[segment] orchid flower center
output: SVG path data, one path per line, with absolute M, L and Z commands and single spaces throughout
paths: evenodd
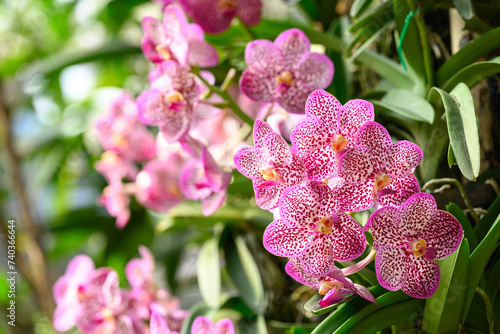
M 427 250 L 427 248 L 426 241 L 423 239 L 418 240 L 413 239 L 413 240 L 409 242 L 409 251 L 414 253 L 413 254 L 417 257 L 421 257 L 425 255 Z
M 181 103 L 185 101 L 185 99 L 183 95 L 178 91 L 176 91 L 176 90 L 172 92 L 167 94 L 166 99 L 171 103 Z
M 338 152 L 346 148 L 348 143 L 347 139 L 343 136 L 342 135 L 334 134 L 331 141 L 332 147 L 335 152 Z
M 375 192 L 377 192 L 381 190 L 391 183 L 391 178 L 386 174 L 382 172 L 380 172 L 375 175 L 375 182 L 374 189 L 375 187 Z
M 322 281 L 319 291 L 319 294 L 322 295 L 326 295 L 328 291 L 329 291 L 335 287 L 337 287 L 339 290 L 343 285 L 341 282 L 336 280 L 332 281 L 324 280 L 326 281 Z
M 85 300 L 86 296 L 85 295 L 83 286 L 79 286 L 77 290 L 77 297 L 79 301 L 81 301 Z
M 127 142 L 126 137 L 120 134 L 114 134 L 111 139 L 112 144 L 117 147 L 122 147 L 126 146 Z
M 159 55 L 166 61 L 171 60 L 172 58 L 172 54 L 171 54 L 169 46 L 164 44 L 160 44 L 155 47 L 155 48 Z
M 266 168 L 263 168 L 259 171 L 261 174 L 264 180 L 269 181 L 280 181 L 282 180 L 279 174 L 275 170 L 270 167 Z
M 317 221 L 315 229 L 316 232 L 325 234 L 327 235 L 331 233 L 333 228 L 333 222 L 331 218 L 329 217 L 324 217 Z
M 278 85 L 283 86 L 291 86 L 293 83 L 293 75 L 288 71 L 283 71 L 278 75 L 276 79 L 278 83 Z
M 117 154 L 115 152 L 111 151 L 105 151 L 101 156 L 101 160 L 107 164 L 114 164 L 117 162 L 118 158 Z
M 219 0 L 218 3 L 219 8 L 220 8 L 223 10 L 227 10 L 227 11 L 236 9 L 237 7 L 237 1 L 235 0 Z
M 112 311 L 108 308 L 107 309 L 106 307 L 102 309 L 101 314 L 104 321 L 109 322 L 114 320 L 114 316 Z

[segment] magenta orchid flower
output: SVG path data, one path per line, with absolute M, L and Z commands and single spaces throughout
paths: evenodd
M 337 173 L 338 167 L 338 159 L 345 149 L 355 146 L 355 135 L 363 124 L 374 119 L 373 105 L 369 102 L 360 99 L 348 101 L 343 107 L 335 97 L 323 90 L 317 90 L 310 94 L 306 103 L 306 120 L 298 124 L 292 133 L 291 140 L 299 155 L 304 161 L 307 173 L 309 179 L 318 181 L 326 179 Z
M 135 183 L 136 188 L 135 196 L 139 203 L 148 208 L 160 212 L 166 212 L 181 202 L 185 199 L 180 188 L 180 176 L 182 169 L 185 164 L 185 158 L 175 152 L 171 152 L 170 159 L 162 160 L 156 160 L 148 162 L 137 176 Z
M 173 60 L 177 62 L 182 66 L 193 65 L 197 65 L 203 67 L 211 67 L 217 65 L 218 61 L 218 54 L 214 47 L 205 41 L 203 31 L 198 24 L 194 23 L 190 24 L 187 19 L 182 9 L 176 5 L 170 5 L 165 8 L 163 23 L 151 17 L 145 17 L 142 22 L 143 29 L 145 33 L 142 42 L 142 49 L 146 57 L 155 64 L 159 64 L 166 61 Z
M 101 155 L 101 159 L 96 162 L 94 166 L 97 171 L 110 183 L 119 183 L 125 178 L 129 180 L 134 180 L 138 173 L 138 169 L 134 163 L 119 156 L 113 151 L 106 151 Z
M 188 132 L 190 128 L 193 115 L 193 109 L 198 105 L 198 91 L 194 75 L 174 61 L 168 61 L 162 63 L 150 73 L 149 78 L 152 88 L 142 93 L 137 99 L 137 103 L 140 121 L 148 125 L 158 126 L 168 142 L 175 142 Z
M 222 319 L 215 323 L 209 318 L 202 316 L 198 316 L 194 321 L 191 328 L 191 334 L 235 334 L 234 326 L 230 319 L 226 318 Z
M 324 182 L 311 181 L 308 186 L 299 185 L 291 187 L 285 191 L 280 202 L 280 212 L 281 218 L 271 223 L 265 230 L 263 239 L 265 248 L 274 255 L 294 258 L 306 274 L 313 276 L 325 276 L 334 266 L 334 261 L 348 261 L 356 258 L 362 254 L 366 247 L 366 240 L 361 226 L 349 215 L 345 213 L 337 213 L 337 204 L 332 190 Z
M 255 101 L 264 102 L 276 102 L 287 111 L 293 113 L 303 113 L 307 98 L 314 90 L 326 88 L 332 81 L 334 70 L 332 61 L 326 55 L 310 52 L 310 42 L 302 31 L 294 28 L 281 33 L 274 42 L 266 40 L 256 40 L 249 43 L 245 51 L 245 59 L 248 67 L 243 73 L 240 80 L 240 90 Z
M 301 265 L 294 264 L 294 258 L 286 264 L 285 270 L 290 276 L 299 282 L 312 288 L 319 291 L 319 294 L 325 296 L 319 303 L 321 307 L 327 307 L 341 300 L 345 294 L 356 294 L 369 301 L 375 303 L 375 299 L 368 289 L 361 285 L 354 283 L 348 278 L 346 278 L 340 269 L 333 267 L 330 272 L 323 276 L 317 277 L 309 275 L 299 266 Z
M 190 17 L 207 33 L 219 33 L 229 28 L 232 21 L 236 16 L 240 18 L 243 23 L 249 26 L 253 26 L 259 23 L 261 16 L 262 1 L 258 0 L 180 0 L 180 2 Z
M 289 146 L 283 138 L 274 132 L 268 124 L 263 121 L 257 120 L 254 126 L 254 139 L 255 147 L 247 146 L 240 149 L 234 157 L 234 162 L 238 171 L 248 178 L 252 179 L 257 205 L 263 209 L 273 209 L 277 207 L 281 196 L 285 190 L 291 186 L 305 183 L 306 179 L 304 166 L 300 158 L 291 153 Z
M 95 268 L 94 263 L 91 258 L 85 255 L 78 255 L 71 260 L 68 264 L 65 274 L 57 280 L 53 287 L 53 295 L 57 305 L 54 314 L 53 323 L 56 330 L 63 332 L 68 330 L 75 326 L 81 311 L 80 302 L 83 288 L 93 275 Z
M 196 140 L 186 135 L 181 141 L 181 143 L 194 159 L 187 163 L 182 173 L 180 185 L 183 193 L 187 198 L 194 200 L 201 200 L 203 215 L 209 216 L 220 208 L 224 202 L 226 197 L 227 189 L 231 179 L 231 173 L 223 171 L 217 164 L 205 146 Z
M 453 215 L 441 210 L 437 210 L 435 199 L 430 194 L 419 193 L 412 196 L 398 208 L 390 207 L 384 207 L 375 212 L 369 219 L 367 224 L 371 229 L 373 237 L 373 246 L 377 251 L 375 259 L 375 267 L 378 280 L 382 287 L 392 291 L 400 289 L 407 294 L 416 298 L 428 298 L 433 295 L 439 285 L 440 273 L 437 261 L 445 258 L 456 251 L 462 239 L 463 233 L 461 225 Z
M 405 140 L 392 143 L 390 135 L 383 126 L 375 122 L 366 122 L 359 130 L 356 136 L 356 146 L 345 151 L 339 159 L 339 177 L 343 179 L 334 187 L 340 204 L 340 209 L 346 211 L 361 211 L 369 208 L 375 204 L 394 206 L 399 206 L 411 196 L 420 191 L 420 186 L 412 173 L 421 161 L 423 155 L 421 150 L 417 145 Z

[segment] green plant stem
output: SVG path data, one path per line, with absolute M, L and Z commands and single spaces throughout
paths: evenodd
M 431 180 L 424 184 L 423 188 L 422 186 L 422 191 L 426 190 L 428 188 L 432 185 L 443 184 L 447 184 L 447 183 L 455 185 L 459 190 L 464 201 L 467 207 L 470 211 L 472 216 L 476 223 L 476 226 L 479 222 L 479 218 L 476 213 L 467 195 L 463 186 L 457 179 L 451 178 L 443 178 L 439 179 L 435 179 Z
M 482 297 L 485 303 L 487 319 L 489 327 L 489 332 L 490 334 L 494 334 L 495 333 L 494 328 L 493 311 L 492 306 L 490 300 L 485 291 L 480 288 L 477 285 L 476 290 L 476 292 Z
M 244 36 L 251 41 L 255 40 L 256 38 L 254 34 L 253 33 L 243 21 L 238 17 L 237 16 L 238 24 L 238 25 Z
M 221 97 L 227 101 L 232 111 L 244 122 L 253 127 L 254 122 L 255 121 L 242 111 L 242 110 L 237 104 L 229 95 L 227 92 L 220 88 L 216 86 L 212 85 L 207 81 L 200 75 L 197 75 L 200 79 L 211 91 L 216 93 L 221 96 Z

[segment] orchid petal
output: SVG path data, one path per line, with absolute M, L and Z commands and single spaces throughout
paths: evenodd
M 338 211 L 354 212 L 358 212 L 366 210 L 370 208 L 374 205 L 373 193 L 373 189 L 375 182 L 373 179 L 367 179 L 358 184 L 354 185 L 348 183 L 342 179 L 332 188 L 338 201 Z
M 394 193 L 388 194 L 381 197 L 377 196 L 376 200 L 380 205 L 385 206 L 390 206 L 397 207 L 402 204 L 412 196 L 420 192 L 420 186 L 418 181 L 412 173 L 404 177 L 392 179 L 390 183 L 383 190 L 392 190 L 396 192 Z
M 371 228 L 373 239 L 373 248 L 377 250 L 382 247 L 386 246 L 393 247 L 403 247 L 407 241 L 401 234 L 398 225 L 396 225 L 395 219 L 398 209 L 391 207 L 383 207 L 375 212 L 370 216 L 366 225 Z
M 334 226 L 332 232 L 327 236 L 331 241 L 331 250 L 333 258 L 338 261 L 347 261 L 352 260 L 360 256 L 366 248 L 366 239 L 360 225 L 348 214 L 344 213 L 340 213 L 337 215 L 340 225 L 340 229 Z
M 191 123 L 192 115 L 193 111 L 190 109 L 182 109 L 174 112 L 168 111 L 168 118 L 160 126 L 160 130 L 167 142 L 172 143 L 177 141 L 189 131 Z
M 285 265 L 285 270 L 287 274 L 300 283 L 308 286 L 312 288 L 317 290 L 320 288 L 321 284 L 319 278 L 306 274 L 304 271 L 295 265 L 290 261 Z
M 260 149 L 264 147 L 265 147 L 265 140 L 264 140 L 266 136 L 274 132 L 270 126 L 264 121 L 260 120 L 256 120 L 254 124 L 253 134 L 255 147 Z
M 412 173 L 421 161 L 423 156 L 421 149 L 415 144 L 408 141 L 400 141 L 390 145 L 387 149 L 386 154 L 386 161 L 385 172 L 391 177 L 402 177 Z
M 292 162 L 288 165 L 283 165 L 275 166 L 275 170 L 282 179 L 285 184 L 289 187 L 298 184 L 302 184 L 306 182 L 305 168 L 302 161 L 299 157 L 292 153 Z
M 262 154 L 262 158 L 270 165 L 274 166 L 284 164 L 289 165 L 292 160 L 292 155 L 289 147 L 285 140 L 279 135 L 273 132 L 265 136 L 263 141 L 265 146 L 261 150 Z
M 188 43 L 189 47 L 189 51 L 188 60 L 190 64 L 195 64 L 203 68 L 212 67 L 217 65 L 219 61 L 219 57 L 217 52 L 213 46 L 207 42 L 202 40 L 193 40 Z
M 279 208 L 281 217 L 287 226 L 296 226 L 294 225 L 306 226 L 313 221 L 316 216 L 317 204 L 317 198 L 315 192 L 309 187 L 300 185 L 296 185 L 287 189 L 283 194 L 281 198 Z
M 373 303 L 377 304 L 375 298 L 367 288 L 359 284 L 354 283 L 355 292 L 360 296 L 365 299 Z
M 201 200 L 202 204 L 202 211 L 205 216 L 209 216 L 219 209 L 223 204 L 226 198 L 227 192 L 227 187 L 229 184 L 231 177 L 231 173 L 225 173 L 224 176 L 223 186 L 222 190 L 213 192 L 209 195 Z
M 192 325 L 191 330 L 191 334 L 204 334 L 215 333 L 215 324 L 208 318 L 203 316 L 200 316 L 196 317 Z
M 165 102 L 164 95 L 159 90 L 151 89 L 146 91 L 139 95 L 137 99 L 138 114 L 140 121 L 148 125 L 159 125 L 164 123 L 168 118 L 168 111 L 167 106 Z
M 294 257 L 302 254 L 309 244 L 310 234 L 307 227 L 297 226 L 288 227 L 282 219 L 278 219 L 270 224 L 265 230 L 263 238 L 264 247 L 271 253 L 278 256 Z
M 385 167 L 386 157 L 386 151 L 389 145 L 391 145 L 391 138 L 389 134 L 385 128 L 381 124 L 374 122 L 366 122 L 361 127 L 358 132 L 356 136 L 356 145 L 363 145 L 371 149 L 373 157 L 377 162 L 378 166 L 383 169 Z
M 245 146 L 238 151 L 234 157 L 234 161 L 235 165 L 239 172 L 248 178 L 252 179 L 261 178 L 260 169 L 262 163 L 259 149 L 249 146 Z
M 319 217 L 331 217 L 333 214 L 338 212 L 337 206 L 338 208 L 337 200 L 333 191 L 326 183 L 317 181 L 310 181 L 309 186 L 314 192 L 316 196 L 318 204 L 318 208 L 316 214 Z
M 244 1 L 238 2 L 237 15 L 246 25 L 251 26 L 257 25 L 260 21 L 261 15 L 262 2 L 259 0 L 248 0 Z
M 275 93 L 277 86 L 276 78 L 279 73 L 274 71 L 260 71 L 252 67 L 250 67 L 244 70 L 240 78 L 239 85 L 241 91 L 251 99 L 255 101 L 262 102 L 274 102 Z
M 339 170 L 338 174 L 347 182 L 351 184 L 356 184 L 361 182 L 370 177 L 372 177 L 377 170 L 377 163 L 378 159 L 372 150 L 365 146 L 359 145 L 347 150 L 347 152 L 340 158 L 339 165 Z
M 418 193 L 409 198 L 406 202 L 401 205 L 396 216 L 396 220 L 400 227 L 400 234 L 406 238 L 410 239 L 415 238 L 419 238 L 426 230 L 426 228 L 434 217 L 436 213 L 437 209 L 436 201 L 432 195 L 425 193 Z
M 355 99 L 347 102 L 341 109 L 339 113 L 338 123 L 339 131 L 343 136 L 348 137 L 354 137 L 362 125 L 367 122 L 374 120 L 374 111 L 373 104 L 367 101 L 359 99 Z
M 428 248 L 433 247 L 436 251 L 435 259 L 439 260 L 445 258 L 457 250 L 462 239 L 463 234 L 463 230 L 461 225 L 454 216 L 447 212 L 438 209 L 434 217 L 425 227 L 420 237 L 426 241 Z
M 440 279 L 440 270 L 436 261 L 428 261 L 423 258 L 425 257 L 418 257 L 411 255 L 406 258 L 407 276 L 405 281 L 401 288 L 405 293 L 412 297 L 424 299 L 432 296 L 438 287 Z
M 317 277 L 326 275 L 334 266 L 334 259 L 332 255 L 332 247 L 330 239 L 322 236 L 323 235 L 317 235 L 315 240 L 308 246 L 300 257 L 300 263 L 305 273 Z
M 154 310 L 151 312 L 150 325 L 150 334 L 171 334 L 170 330 L 168 326 L 167 319 L 162 315 Z
M 302 158 L 306 157 L 317 149 L 330 143 L 330 133 L 321 120 L 315 117 L 310 117 L 298 124 L 291 133 L 291 141 L 294 147 L 297 148 L 298 154 Z
M 297 114 L 303 114 L 305 109 L 305 105 L 308 97 L 311 90 L 319 87 L 314 87 L 310 88 L 304 85 L 299 81 L 293 84 L 289 87 L 279 93 L 278 96 L 277 101 L 281 107 L 290 113 Z M 305 80 L 303 77 L 299 80 Z M 278 87 L 275 89 L 279 90 Z
M 205 176 L 203 171 L 203 167 L 200 161 L 193 160 L 186 165 L 181 175 L 180 186 L 182 193 L 188 198 L 194 200 L 199 200 L 204 198 L 210 195 L 213 191 L 210 186 Z
M 273 66 L 279 64 L 282 58 L 281 56 L 274 46 L 273 42 L 266 40 L 255 40 L 247 44 L 245 51 L 245 60 L 249 68 L 250 67 L 255 67 L 260 69 L 264 69 L 268 66 Z
M 283 184 L 279 184 L 271 188 L 259 188 L 254 183 L 254 188 L 256 203 L 259 207 L 265 210 L 270 210 L 278 207 L 280 198 L 283 192 L 288 186 Z
M 404 250 L 399 248 L 383 247 L 377 251 L 375 258 L 375 268 L 378 280 L 381 286 L 389 290 L 394 291 L 400 289 L 406 280 L 407 273 L 406 254 Z
M 307 87 L 307 91 L 325 88 L 331 83 L 334 73 L 334 66 L 332 61 L 326 55 L 318 53 L 308 52 L 302 56 L 293 77 L 305 87 Z
M 309 40 L 305 34 L 301 30 L 294 28 L 282 32 L 275 40 L 274 44 L 277 49 L 281 53 L 283 61 L 283 66 L 288 68 L 294 66 L 301 58 L 304 53 L 309 52 L 310 48 L 310 44 Z
M 320 181 L 328 178 L 336 174 L 338 167 L 338 162 L 336 159 L 336 154 L 331 145 L 327 144 L 319 148 L 307 156 L 303 157 L 304 164 L 306 169 L 308 178 L 311 180 Z
M 337 121 L 340 111 L 342 107 L 341 103 L 333 96 L 327 92 L 323 90 L 316 90 L 310 94 L 307 100 L 306 105 L 306 115 L 309 117 L 314 116 L 319 118 L 323 123 L 331 134 L 337 132 Z
M 56 308 L 54 312 L 53 320 L 53 324 L 54 328 L 58 331 L 63 332 L 70 330 L 71 328 L 75 326 L 77 320 L 80 315 L 80 308 L 72 304 L 59 304 Z
M 211 155 L 205 147 L 202 152 L 203 171 L 208 182 L 212 190 L 217 191 L 224 189 L 225 185 L 225 182 L 227 178 L 226 173 L 224 173 Z
M 233 334 L 235 333 L 234 326 L 230 319 L 226 318 L 218 321 L 215 325 L 215 333 L 220 334 Z

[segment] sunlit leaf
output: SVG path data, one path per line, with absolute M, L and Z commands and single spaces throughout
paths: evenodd
M 219 305 L 220 291 L 221 287 L 220 266 L 219 257 L 218 238 L 215 237 L 206 241 L 201 248 L 199 253 L 197 262 L 198 270 L 198 284 L 202 296 L 206 304 L 214 308 Z

